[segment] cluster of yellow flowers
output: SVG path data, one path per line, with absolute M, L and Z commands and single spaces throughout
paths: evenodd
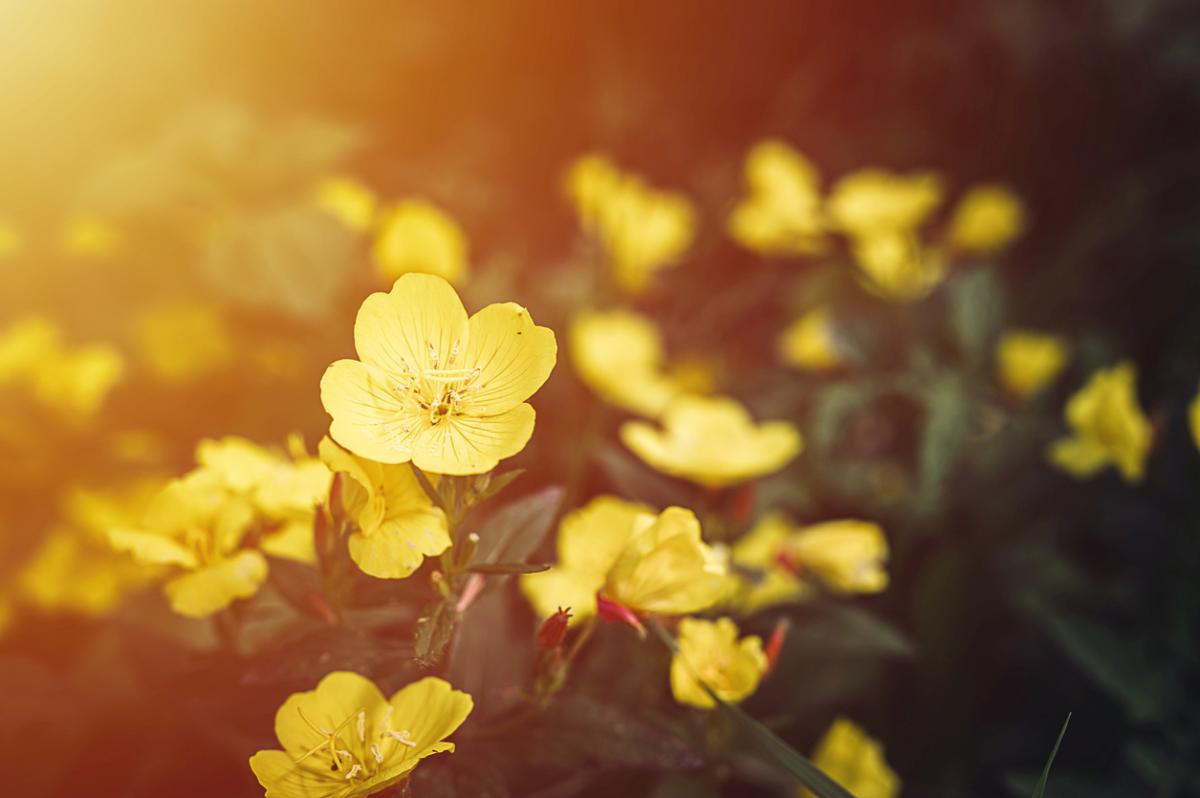
M 15 322 L 0 334 L 0 386 L 23 385 L 37 401 L 60 415 L 64 420 L 74 423 L 84 423 L 97 412 L 110 392 L 120 381 L 126 364 L 120 352 L 110 345 L 98 343 L 79 346 L 69 346 L 62 341 L 63 331 L 50 320 L 40 317 L 28 317 Z

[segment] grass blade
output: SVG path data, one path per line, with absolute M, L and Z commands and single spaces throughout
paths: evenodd
M 1045 790 L 1051 768 L 1055 759 L 1071 718 L 1071 713 L 1068 713 L 1059 733 L 1058 737 L 1051 751 L 1033 791 L 1031 798 L 1044 798 Z

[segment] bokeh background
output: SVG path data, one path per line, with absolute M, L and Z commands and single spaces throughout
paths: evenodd
M 1200 461 L 1183 419 L 1200 377 L 1200 233 L 1195 223 L 1200 175 L 1200 13 L 1185 0 L 909 2 L 553 3 L 16 2 L 0 1 L 0 217 L 12 231 L 0 264 L 0 327 L 35 314 L 56 321 L 68 346 L 110 345 L 126 363 L 96 411 L 85 396 L 56 408 L 18 391 L 0 391 L 0 582 L 12 596 L 31 557 L 70 513 L 72 491 L 185 472 L 198 439 L 229 434 L 276 442 L 298 429 L 313 447 L 327 424 L 316 389 L 323 368 L 350 351 L 353 314 L 365 293 L 380 287 L 359 242 L 310 205 L 311 185 L 328 174 L 352 174 L 384 197 L 427 196 L 452 212 L 469 236 L 472 268 L 466 304 L 514 298 L 563 335 L 568 307 L 587 300 L 586 257 L 560 182 L 570 160 L 592 150 L 695 198 L 710 236 L 686 265 L 686 286 L 647 298 L 676 352 L 717 358 L 725 386 L 764 414 L 803 418 L 810 449 L 763 499 L 820 515 L 872 513 L 894 535 L 892 585 L 851 619 L 801 614 L 772 689 L 747 706 L 806 751 L 835 713 L 850 712 L 882 740 L 909 796 L 1026 795 L 1068 710 L 1075 715 L 1054 770 L 1053 796 L 1199 795 Z M 1023 198 L 1029 231 L 990 271 L 1006 325 L 1051 330 L 1075 341 L 1081 356 L 1022 434 L 982 436 L 975 397 L 945 399 L 941 410 L 854 387 L 871 380 L 755 379 L 808 266 L 762 261 L 720 237 L 721 218 L 740 191 L 744 152 L 763 137 L 783 138 L 833 176 L 867 165 L 936 170 L 954 186 L 1001 179 Z M 270 741 L 270 719 L 283 694 L 313 683 L 317 658 L 387 672 L 405 657 L 374 639 L 315 637 L 241 661 L 210 653 L 210 629 L 172 619 L 155 595 L 136 595 L 98 615 L 17 599 L 0 645 L 0 755 L 10 795 L 259 795 L 244 758 Z M 574 729 L 580 748 L 537 757 L 550 732 L 461 745 L 468 786 L 426 787 L 429 795 L 708 795 L 704 763 L 650 726 L 612 717 L 610 727 Z M 1060 430 L 1060 406 L 1095 365 L 1131 358 L 1157 437 L 1146 482 L 1130 488 L 1112 472 L 1081 483 L 1051 469 L 1039 448 Z M 529 491 L 572 474 L 576 496 L 640 482 L 614 453 L 577 463 L 569 441 L 595 407 L 561 355 L 557 376 L 538 399 L 539 429 L 520 461 Z M 881 370 L 903 370 L 910 346 L 944 353 L 946 332 L 933 323 L 959 295 L 946 291 L 914 313 L 863 297 L 849 312 L 885 336 Z M 629 668 L 630 652 L 614 651 L 589 663 L 596 680 L 636 703 L 664 662 Z M 528 650 L 533 619 L 521 616 L 504 645 Z M 775 795 L 760 782 L 734 779 L 721 795 Z M 562 717 L 595 717 L 595 692 Z M 174 369 L 178 348 L 202 367 Z

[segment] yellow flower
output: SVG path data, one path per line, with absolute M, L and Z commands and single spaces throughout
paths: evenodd
M 28 379 L 35 373 L 39 364 L 57 355 L 60 350 L 60 330 L 52 321 L 39 316 L 28 316 L 14 322 L 0 334 L 0 384 Z
M 733 545 L 730 555 L 734 567 L 731 570 L 731 586 L 726 597 L 728 604 L 743 613 L 750 614 L 771 606 L 802 601 L 812 593 L 812 587 L 797 575 L 796 569 L 787 564 L 780 556 L 788 539 L 795 531 L 795 526 L 780 514 L 770 514 L 762 519 Z
M 18 227 L 4 219 L 0 219 L 0 258 L 9 257 L 18 254 L 22 250 L 24 243 L 23 237 Z
M 573 363 L 582 380 L 604 400 L 629 411 L 656 419 L 680 391 L 680 387 L 663 373 L 664 349 L 660 331 L 649 318 L 627 310 L 583 311 L 576 315 L 569 328 L 569 342 Z
M 836 368 L 843 363 L 832 313 L 828 307 L 820 306 L 805 313 L 793 322 L 780 337 L 779 348 L 781 358 L 785 364 L 799 368 L 814 371 L 822 371 Z
M 346 477 L 342 482 L 342 503 L 350 519 L 354 521 L 356 529 L 349 537 L 347 546 L 351 557 L 366 574 L 381 578 L 405 578 L 419 568 L 424 558 L 441 554 L 451 546 L 447 520 L 443 511 L 434 506 L 407 465 L 383 464 L 355 456 L 343 449 L 330 439 L 325 437 L 320 443 L 319 454 L 329 469 Z
M 802 155 L 783 142 L 776 140 L 767 140 L 755 145 L 746 158 L 745 173 L 748 195 L 735 206 L 728 220 L 728 229 L 731 236 L 745 247 L 767 255 L 815 254 L 824 250 L 824 221 L 821 208 L 820 177 L 815 167 Z
M 879 169 L 864 169 L 844 177 L 834 186 L 827 204 L 827 212 L 838 227 L 853 237 L 873 237 L 885 233 L 914 233 L 942 202 L 942 189 L 939 179 L 931 173 L 915 173 L 911 175 L 901 175 Z
M 881 745 L 850 720 L 838 717 L 829 728 L 814 752 L 812 759 L 817 767 L 858 798 L 895 798 L 899 793 L 901 784 L 898 776 L 888 765 Z M 799 791 L 800 798 L 813 798 L 812 793 L 804 788 Z
M 406 779 L 422 759 L 438 753 L 454 751 L 454 744 L 445 740 L 466 720 L 474 705 L 470 696 L 437 677 L 427 677 L 410 684 L 386 699 L 374 683 L 356 673 L 340 671 L 326 675 L 313 690 L 292 694 L 278 709 L 275 720 L 275 734 L 283 749 L 261 750 L 248 761 L 267 798 L 359 798 L 384 791 Z
M 676 701 L 703 709 L 711 709 L 717 704 L 701 685 L 705 684 L 722 700 L 728 703 L 738 703 L 753 693 L 767 670 L 768 660 L 759 637 L 751 635 L 738 640 L 738 628 L 730 618 L 721 618 L 714 622 L 693 618 L 685 618 L 680 621 L 677 639 L 678 651 L 673 655 L 670 670 L 671 689 Z
M 700 611 L 715 604 L 725 589 L 726 565 L 712 548 L 701 542 L 699 522 L 692 512 L 674 506 L 657 515 L 651 508 L 609 496 L 601 496 L 565 516 L 559 527 L 558 564 L 546 572 L 521 576 L 521 589 L 540 617 L 552 616 L 559 607 L 571 607 L 573 624 L 597 613 L 597 592 L 635 612 L 678 614 Z
M 94 416 L 112 389 L 121 379 L 125 366 L 124 359 L 116 349 L 106 344 L 91 344 L 55 354 L 40 362 L 33 375 L 33 392 L 40 402 L 58 412 L 65 418 L 74 422 L 82 422 Z
M 240 437 L 230 436 L 217 440 L 204 440 L 197 445 L 196 462 L 220 480 L 228 492 L 249 502 L 265 530 L 259 547 L 268 554 L 307 563 L 315 562 L 313 539 L 314 517 L 318 506 L 328 495 L 332 474 L 322 461 L 307 454 L 302 440 L 296 435 L 289 440 L 290 457 Z
M 1001 249 L 1021 235 L 1025 227 L 1025 212 L 1020 199 L 1009 189 L 1000 185 L 981 185 L 973 188 L 958 202 L 951 221 L 949 236 L 951 245 L 966 252 L 986 254 Z
M 461 283 L 467 277 L 468 261 L 468 243 L 465 233 L 455 220 L 435 205 L 425 200 L 415 199 L 400 202 L 383 212 L 372 252 L 377 271 L 384 280 L 390 282 L 407 273 L 422 273 L 436 275 L 452 283 Z
M 61 243 L 63 250 L 68 254 L 85 258 L 102 258 L 113 254 L 121 243 L 121 232 L 109 221 L 96 215 L 82 214 L 68 220 L 63 229 Z
M 756 424 L 744 407 L 732 398 L 681 396 L 669 405 L 663 414 L 663 430 L 644 422 L 631 421 L 621 425 L 620 436 L 625 445 L 651 466 L 670 475 L 681 477 L 711 488 L 719 488 L 775 472 L 787 465 L 802 449 L 802 438 L 795 426 L 785 421 L 772 421 Z
M 1143 479 L 1145 464 L 1151 444 L 1152 428 L 1137 400 L 1135 367 L 1131 362 L 1125 361 L 1113 367 L 1095 372 L 1085 386 L 1070 398 L 1065 410 L 1065 419 L 1075 434 L 1052 443 L 1049 452 L 1051 461 L 1069 474 L 1080 478 L 1090 476 L 1110 464 L 1117 467 L 1127 482 L 1137 482 Z
M 1026 331 L 1017 330 L 1004 333 L 996 345 L 996 362 L 997 378 L 1005 390 L 1020 399 L 1024 399 L 1038 392 L 1056 378 L 1066 364 L 1069 350 L 1064 340 L 1060 337 Z
M 180 573 L 166 581 L 165 590 L 175 612 L 191 617 L 205 617 L 225 608 L 235 600 L 252 596 L 266 579 L 268 567 L 265 557 L 256 549 L 242 546 L 254 518 L 253 508 L 245 499 L 231 494 L 216 474 L 208 470 L 197 470 L 183 478 L 172 481 L 152 500 L 140 524 L 134 527 L 117 527 L 109 530 L 109 543 L 118 550 L 130 552 L 138 562 L 156 566 L 170 566 Z
M 625 292 L 635 294 L 644 292 L 656 271 L 677 263 L 691 245 L 696 231 L 696 212 L 690 199 L 681 193 L 659 190 L 649 185 L 639 176 L 623 172 L 600 155 L 588 155 L 577 159 L 567 172 L 566 183 L 567 193 L 573 202 L 584 230 L 598 240 L 609 259 L 616 285 Z
M 851 248 L 859 269 L 859 282 L 867 291 L 888 301 L 911 302 L 927 297 L 946 277 L 949 264 L 941 251 L 923 246 L 914 234 L 888 231 L 859 237 L 854 240 Z
M 371 225 L 375 214 L 377 202 L 374 192 L 360 181 L 348 177 L 334 176 L 319 181 L 312 192 L 317 205 L 331 214 L 352 230 L 360 232 L 366 231 Z
M 1189 426 L 1195 445 L 1200 449 L 1200 391 L 1190 404 L 1188 410 L 1188 416 Z
M 219 369 L 232 360 L 235 346 L 231 335 L 222 317 L 214 307 L 198 303 L 185 303 L 153 309 L 143 313 L 136 322 L 135 331 L 138 350 L 141 359 L 153 373 L 168 382 L 183 382 Z
M 413 274 L 401 276 L 389 294 L 374 293 L 362 303 L 355 326 L 356 349 L 361 360 L 338 360 L 327 369 L 321 381 L 321 399 L 332 420 L 330 437 L 355 454 L 382 463 L 412 462 L 425 471 L 444 474 L 482 473 L 523 449 L 533 431 L 535 412 L 526 401 L 547 379 L 556 361 L 557 348 L 553 331 L 535 325 L 526 309 L 513 303 L 491 304 L 469 318 L 452 286 L 437 276 Z

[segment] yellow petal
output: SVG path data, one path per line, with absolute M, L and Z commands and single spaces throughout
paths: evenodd
M 373 682 L 359 674 L 347 671 L 335 671 L 323 677 L 313 690 L 292 694 L 279 708 L 275 717 L 275 733 L 284 750 L 293 757 L 300 757 L 326 740 L 325 734 L 339 729 L 350 729 L 349 733 L 342 735 L 343 739 L 352 739 L 355 718 L 360 711 L 364 711 L 368 718 L 372 718 L 385 707 L 386 699 Z
M 357 315 L 354 332 L 356 350 L 362 362 L 379 367 L 392 376 L 449 368 L 453 359 L 461 361 L 466 344 L 467 316 L 464 306 L 452 286 L 442 278 L 424 274 L 405 274 L 396 281 L 389 293 L 373 293 L 364 300 Z
M 1066 364 L 1068 356 L 1067 344 L 1060 337 L 1025 331 L 1015 330 L 1003 333 L 996 347 L 996 367 L 998 380 L 1007 391 L 1018 398 L 1026 398 L 1041 390 L 1059 374 Z
M 988 253 L 1002 248 L 1020 236 L 1025 226 L 1025 211 L 1020 199 L 1007 187 L 999 185 L 980 185 L 973 188 L 959 201 L 950 224 L 950 240 L 953 245 L 967 252 Z
M 647 505 L 631 502 L 612 496 L 602 495 L 593 499 L 586 505 L 567 514 L 560 524 L 557 548 L 560 564 L 581 572 L 603 575 L 609 571 L 634 532 L 635 522 L 647 515 L 653 515 L 655 511 Z
M 474 701 L 467 693 L 453 689 L 449 683 L 437 677 L 426 677 L 404 687 L 393 695 L 389 703 L 395 708 L 392 723 L 393 728 L 407 730 L 413 741 L 417 743 L 415 750 L 422 756 L 428 753 L 437 753 L 433 749 L 460 726 L 472 710 Z M 442 746 L 439 750 L 453 750 Z
M 667 614 L 681 614 L 700 611 L 714 605 L 727 590 L 725 563 L 700 538 L 700 524 L 693 512 L 684 508 L 669 507 L 657 517 L 644 517 L 637 522 L 635 531 L 608 575 L 605 591 L 613 599 L 636 611 Z
M 520 452 L 531 437 L 535 420 L 535 412 L 530 404 L 521 404 L 500 415 L 477 417 L 462 415 L 447 416 L 441 423 L 422 430 L 413 446 L 412 458 L 414 463 L 424 471 L 452 475 L 483 473 L 495 467 L 500 460 Z
M 316 563 L 316 556 L 314 538 L 314 513 L 310 513 L 307 517 L 287 521 L 277 530 L 263 536 L 260 547 L 264 552 L 273 556 L 309 564 Z
M 187 573 L 168 582 L 165 589 L 173 609 L 180 614 L 190 617 L 206 617 L 230 605 L 233 601 L 253 596 L 266 579 L 268 567 L 265 558 L 257 551 L 245 550 L 214 565 Z
M 880 526 L 870 522 L 855 520 L 837 520 L 807 526 L 798 531 L 785 545 L 785 549 L 803 571 L 812 571 L 826 586 L 839 593 L 875 593 L 884 590 L 888 583 L 888 574 L 885 568 L 888 552 L 887 540 Z
M 768 661 L 758 637 L 750 635 L 738 641 L 738 628 L 730 618 L 719 618 L 716 622 L 686 617 L 679 622 L 678 649 L 671 660 L 670 681 L 674 697 L 678 702 L 706 709 L 714 707 L 715 702 L 702 685 L 706 685 L 722 700 L 731 703 L 740 702 L 753 693 L 767 669 Z
M 411 459 L 411 434 L 408 428 L 408 409 L 392 387 L 391 382 L 382 370 L 354 360 L 339 360 L 328 367 L 321 380 L 321 402 L 331 417 L 330 435 L 335 441 L 356 454 L 382 463 L 403 463 Z
M 117 550 L 131 553 L 138 561 L 150 564 L 177 565 L 190 569 L 197 565 L 195 554 L 174 540 L 160 533 L 128 528 L 116 528 L 109 531 L 109 543 Z
M 1084 478 L 1099 472 L 1109 463 L 1108 455 L 1104 448 L 1094 441 L 1076 436 L 1055 441 L 1049 448 L 1048 456 L 1055 465 L 1075 477 Z
M 465 367 L 470 370 L 479 369 L 464 400 L 464 411 L 472 415 L 495 415 L 506 411 L 526 400 L 544 384 L 556 362 L 557 346 L 553 330 L 535 325 L 526 309 L 514 303 L 490 304 L 469 319 Z
M 900 791 L 900 780 L 896 774 L 887 764 L 882 746 L 854 723 L 844 718 L 837 718 L 817 746 L 812 758 L 818 767 L 858 798 L 894 798 Z M 811 795 L 806 789 L 801 796 Z
M 552 615 L 560 608 L 571 609 L 571 622 L 572 626 L 596 613 L 596 594 L 604 584 L 604 574 L 562 566 L 557 566 L 539 573 L 525 574 L 520 577 L 520 589 L 532 606 L 536 615 L 543 619 Z
M 418 568 L 425 557 L 439 555 L 451 546 L 445 514 L 438 508 L 426 507 L 388 518 L 376 529 L 368 534 L 357 532 L 351 535 L 348 541 L 349 555 L 365 573 L 380 578 L 405 578 Z
M 322 798 L 335 795 L 344 785 L 322 773 L 317 773 L 302 763 L 298 763 L 285 752 L 278 750 L 262 750 L 253 755 L 248 762 L 260 785 L 265 789 L 265 798 Z
M 454 283 L 460 283 L 466 276 L 468 264 L 468 242 L 465 233 L 454 219 L 435 205 L 425 200 L 406 200 L 385 211 L 379 224 L 379 231 L 372 250 L 372 256 L 380 276 L 389 281 L 408 273 L 422 273 L 436 275 Z

